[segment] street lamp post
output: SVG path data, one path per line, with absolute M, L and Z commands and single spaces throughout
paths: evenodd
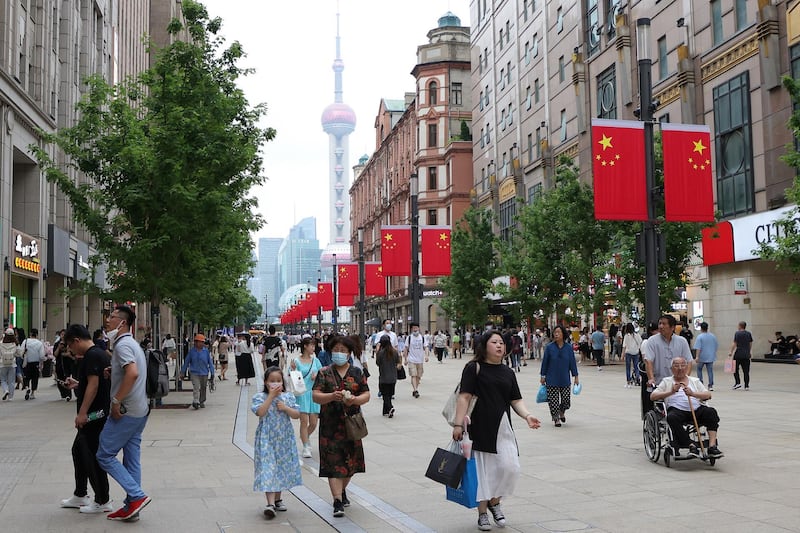
M 337 258 L 337 254 L 332 254 L 333 262 L 333 299 L 332 322 L 333 333 L 338 335 L 338 275 Z
M 363 227 L 359 227 L 357 231 L 358 243 L 358 265 L 359 287 L 359 301 L 358 306 L 359 326 L 358 330 L 364 337 L 365 317 L 365 269 L 364 246 L 364 231 Z
M 647 215 L 648 219 L 645 223 L 643 232 L 645 263 L 645 318 L 647 323 L 657 322 L 660 315 L 658 275 L 658 238 L 655 225 L 654 192 L 655 187 L 654 166 L 653 130 L 654 126 L 652 92 L 652 62 L 649 49 L 650 35 L 650 18 L 639 18 L 637 22 L 636 32 L 637 38 L 637 53 L 640 100 L 640 119 L 644 124 L 644 138 Z
M 419 214 L 418 197 L 419 191 L 418 174 L 415 172 L 410 174 L 410 197 L 411 219 L 411 282 L 410 291 L 412 315 L 412 322 L 419 323 L 420 317 L 419 271 Z
M 321 339 L 322 334 L 322 330 L 323 310 L 321 303 L 318 307 L 318 312 L 317 316 L 318 322 L 318 333 Z M 322 270 L 318 269 L 318 293 L 321 282 L 321 271 Z
M 265 328 L 267 328 L 269 324 L 268 315 L 268 294 L 265 294 L 264 317 L 265 315 Z

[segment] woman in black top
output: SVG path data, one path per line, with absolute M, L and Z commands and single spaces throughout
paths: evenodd
M 396 350 L 392 347 L 390 337 L 385 334 L 380 340 L 379 345 L 379 349 L 376 356 L 376 365 L 379 371 L 379 388 L 383 401 L 383 408 L 382 415 L 391 418 L 394 416 L 395 410 L 392 404 L 392 397 L 394 396 L 398 369 L 403 365 Z
M 473 395 L 478 397 L 467 429 L 473 441 L 472 448 L 476 463 L 478 482 L 477 496 L 479 517 L 478 528 L 485 531 L 491 530 L 487 512 L 491 512 L 495 523 L 502 528 L 506 523 L 500 504 L 501 497 L 512 495 L 520 473 L 520 467 L 516 442 L 511 425 L 510 414 L 511 408 L 527 422 L 529 428 L 534 429 L 540 427 L 540 421 L 532 415 L 524 404 L 514 371 L 502 363 L 507 348 L 500 333 L 491 329 L 482 335 L 475 345 L 475 358 L 465 366 L 461 379 L 461 389 L 457 404 L 456 417 L 457 424 L 453 428 L 453 439 L 459 441 L 463 438 L 464 418 Z

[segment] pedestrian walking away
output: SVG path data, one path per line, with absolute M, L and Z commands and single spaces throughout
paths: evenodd
M 740 368 L 743 374 L 744 384 L 744 390 L 749 390 L 751 353 L 753 338 L 750 332 L 746 330 L 746 322 L 742 321 L 738 323 L 738 329 L 734 335 L 734 339 L 729 352 L 729 358 L 733 358 L 735 362 L 735 370 L 734 375 L 735 383 L 733 387 L 734 390 L 741 388 L 742 384 L 740 377 Z
M 143 351 L 131 334 L 131 328 L 136 316 L 133 310 L 127 305 L 118 305 L 108 318 L 107 336 L 113 347 L 110 372 L 111 379 L 110 402 L 110 415 L 101 433 L 97 457 L 99 464 L 126 492 L 124 506 L 106 517 L 112 520 L 135 520 L 143 508 L 152 500 L 141 488 L 141 469 L 140 458 L 142 434 L 147 422 L 149 409 L 146 393 L 146 359 Z M 124 449 L 124 464 L 117 459 L 118 453 Z
M 19 348 L 23 362 L 24 373 L 30 388 L 26 391 L 25 398 L 27 400 L 36 398 L 35 394 L 38 389 L 39 378 L 41 374 L 41 370 L 45 357 L 45 350 L 44 345 L 38 338 L 38 331 L 35 327 L 30 330 L 30 336 L 22 342 Z
M 283 491 L 302 484 L 302 476 L 291 419 L 298 419 L 300 415 L 294 395 L 286 390 L 286 383 L 279 367 L 273 366 L 264 371 L 264 391 L 253 395 L 251 409 L 259 419 L 254 442 L 254 491 L 265 493 L 266 506 L 263 512 L 267 519 L 275 518 L 276 511 L 287 511 L 280 495 Z
M 376 355 L 376 363 L 379 373 L 379 388 L 382 395 L 383 405 L 382 414 L 390 418 L 394 418 L 395 409 L 392 403 L 392 399 L 395 393 L 395 389 L 397 381 L 398 369 L 403 367 L 402 362 L 397 352 L 388 337 L 384 336 L 380 338 L 379 349 Z
M 114 511 L 110 500 L 108 476 L 99 463 L 96 456 L 99 448 L 100 437 L 106 422 L 110 400 L 110 381 L 105 375 L 105 371 L 112 363 L 107 351 L 96 346 L 87 328 L 76 324 L 68 327 L 61 341 L 72 354 L 78 363 L 77 378 L 68 377 L 64 386 L 76 392 L 77 413 L 75 420 L 76 436 L 72 446 L 72 455 L 75 478 L 75 489 L 71 497 L 61 501 L 61 506 L 67 508 L 78 508 L 82 514 L 99 514 Z M 94 499 L 88 497 L 87 482 L 91 484 L 94 494 Z
M 703 374 L 704 368 L 707 372 L 708 378 L 708 391 L 714 391 L 714 376 L 713 367 L 716 360 L 718 348 L 718 342 L 716 336 L 708 331 L 710 325 L 706 322 L 701 322 L 701 332 L 696 338 L 694 346 L 694 352 L 697 364 L 697 376 L 701 383 L 705 383 Z
M 501 334 L 495 330 L 490 330 L 477 339 L 475 345 L 475 357 L 463 368 L 452 436 L 455 441 L 462 441 L 466 413 L 473 396 L 479 397 L 473 410 L 467 430 L 472 439 L 472 453 L 475 459 L 477 476 L 478 528 L 484 531 L 491 530 L 487 511 L 491 513 L 494 521 L 500 527 L 506 526 L 506 519 L 501 506 L 501 497 L 512 496 L 521 472 L 518 447 L 511 424 L 510 409 L 525 420 L 529 428 L 534 429 L 540 426 L 539 420 L 531 414 L 525 405 L 518 385 L 515 372 L 503 363 L 506 347 Z
M 626 388 L 630 388 L 640 384 L 639 363 L 639 356 L 642 343 L 642 339 L 636 332 L 632 323 L 627 323 L 624 329 L 624 336 L 622 342 L 622 350 L 625 354 Z
M 0 384 L 2 387 L 2 401 L 13 401 L 16 382 L 16 373 L 17 369 L 16 358 L 18 346 L 17 347 L 15 331 L 11 328 L 5 330 L 3 338 L 0 344 Z
M 548 344 L 542 360 L 540 372 L 540 383 L 546 386 L 548 403 L 551 417 L 556 427 L 561 427 L 566 421 L 565 413 L 571 406 L 570 376 L 572 376 L 575 385 L 579 384 L 577 366 L 574 351 L 570 342 L 568 342 L 569 336 L 564 326 L 558 325 L 553 329 L 554 342 Z

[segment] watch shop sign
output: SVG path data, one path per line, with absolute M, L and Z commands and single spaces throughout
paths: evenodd
M 17 230 L 12 230 L 12 260 L 11 264 L 12 272 L 21 275 L 32 278 L 39 279 L 41 271 L 40 243 L 39 240 Z

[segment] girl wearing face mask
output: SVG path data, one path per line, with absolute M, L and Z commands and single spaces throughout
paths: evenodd
M 361 348 L 352 337 L 338 336 L 328 341 L 331 348 L 331 365 L 321 369 L 317 375 L 312 391 L 312 400 L 321 406 L 319 418 L 319 437 L 320 477 L 327 477 L 333 500 L 333 516 L 337 517 L 344 516 L 344 508 L 350 504 L 346 492 L 346 488 L 354 474 L 365 471 L 365 463 L 362 442 L 347 440 L 344 419 L 346 414 L 355 414 L 370 398 L 369 386 L 363 372 L 349 363 L 351 354 L 357 357 L 361 354 Z

